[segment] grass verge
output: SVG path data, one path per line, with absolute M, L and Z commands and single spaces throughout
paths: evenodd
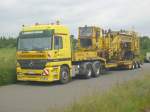
M 77 102 L 72 105 L 68 108 L 63 111 L 66 112 L 150 112 L 150 76 L 147 75 L 146 77 L 139 80 L 130 81 L 126 84 L 123 84 L 119 85 L 106 93 L 102 95 L 101 95 L 97 93 L 96 94 L 86 98 L 80 102 L 77 103 Z
M 4 85 L 16 82 L 16 78 L 15 67 L 15 48 L 4 48 L 0 49 L 0 85 Z

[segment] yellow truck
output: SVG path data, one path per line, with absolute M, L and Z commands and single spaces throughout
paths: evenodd
M 24 26 L 20 32 L 18 39 L 17 54 L 16 52 L 17 62 L 16 68 L 17 76 L 17 80 L 22 81 L 35 81 L 46 82 L 59 81 L 63 84 L 69 82 L 72 77 L 79 75 L 85 78 L 97 77 L 101 75 L 106 68 L 118 67 L 118 61 L 113 63 L 111 62 L 112 54 L 113 53 L 109 53 L 110 47 L 109 42 L 110 38 L 108 33 L 104 35 L 103 29 L 93 26 L 87 27 L 89 26 L 80 27 L 79 29 L 77 46 L 76 50 L 73 50 L 71 40 L 69 29 L 65 26 L 61 25 L 57 23 L 58 24 L 37 24 L 30 26 Z M 133 61 L 130 61 L 132 66 Z
M 62 83 L 66 83 L 69 82 L 72 77 L 77 75 L 78 73 L 86 78 L 90 78 L 92 76 L 99 76 L 101 73 L 101 60 L 104 64 L 105 60 L 106 59 L 100 58 L 97 56 L 97 52 L 93 50 L 87 51 L 89 50 L 81 50 L 73 51 L 71 46 L 71 42 L 70 33 L 68 28 L 62 25 L 56 24 L 40 25 L 42 24 L 34 24 L 36 25 L 28 26 L 23 26 L 18 38 L 18 44 L 16 56 L 17 58 L 17 65 L 16 69 L 17 73 L 17 80 L 22 81 L 35 81 L 50 82 L 58 80 Z

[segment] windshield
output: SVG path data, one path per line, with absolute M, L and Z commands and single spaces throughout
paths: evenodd
M 38 32 L 40 31 L 36 32 L 35 31 L 33 32 L 21 32 L 19 36 L 18 43 L 18 50 L 22 51 L 26 51 L 41 50 L 45 50 L 52 49 L 52 32 L 48 31 L 44 31 Z
M 80 39 L 80 43 L 81 47 L 86 48 L 93 46 L 92 45 L 92 40 L 90 39 Z
M 83 37 L 87 37 L 92 36 L 92 28 L 90 27 L 81 27 L 79 30 L 79 34 L 82 38 L 83 35 Z

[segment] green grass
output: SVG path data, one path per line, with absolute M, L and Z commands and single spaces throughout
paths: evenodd
M 0 85 L 4 85 L 16 82 L 16 78 L 15 67 L 16 67 L 15 62 L 15 48 L 4 48 L 0 49 Z
M 80 102 L 77 103 L 77 102 L 72 105 L 63 111 L 66 112 L 149 112 L 150 110 L 148 111 L 143 111 L 146 109 L 150 109 L 150 76 L 146 76 L 145 78 L 139 80 L 131 81 L 126 84 L 123 84 L 119 85 L 106 93 L 106 94 L 101 95 L 97 93 L 91 96 L 87 97 Z

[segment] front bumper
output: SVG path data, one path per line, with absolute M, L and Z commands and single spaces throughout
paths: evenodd
M 42 75 L 43 71 L 44 70 L 38 70 L 26 69 L 22 69 L 18 67 L 17 70 L 17 80 L 20 81 L 30 81 L 45 82 L 50 82 L 54 81 L 59 80 L 59 68 L 54 68 L 56 69 L 52 68 L 46 68 L 49 70 L 49 74 L 45 76 Z

